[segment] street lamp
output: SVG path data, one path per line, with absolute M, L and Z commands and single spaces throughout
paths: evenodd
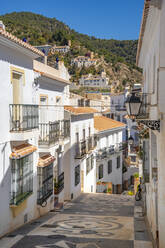
M 131 135 L 128 140 L 129 145 L 133 145 L 134 141 L 133 137 Z
M 133 91 L 131 96 L 128 96 L 128 97 L 125 103 L 128 115 L 133 118 L 134 118 L 139 115 L 140 110 L 142 103 L 142 102 L 139 96 L 136 96 L 136 95 Z
M 136 92 L 133 91 L 130 96 L 128 96 L 126 101 L 125 103 L 127 112 L 129 117 L 134 120 L 138 120 L 136 121 L 140 124 L 142 124 L 153 130 L 161 131 L 160 130 L 160 120 L 150 120 L 149 117 L 149 112 L 147 115 L 147 108 L 145 107 L 149 106 L 148 102 L 145 100 L 147 99 L 146 96 L 148 94 L 142 94 L 142 97 L 136 95 Z

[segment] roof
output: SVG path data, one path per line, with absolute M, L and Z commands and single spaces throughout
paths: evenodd
M 149 11 L 150 5 L 150 0 L 145 0 L 143 14 L 141 26 L 139 39 L 137 51 L 136 62 L 138 66 L 139 56 L 140 58 L 140 53 L 142 45 L 144 35 L 146 24 Z
M 98 111 L 92 108 L 88 107 L 76 107 L 78 108 L 70 106 L 65 106 L 64 109 L 65 110 L 72 113 L 72 114 L 77 115 L 82 114 L 86 114 L 97 113 Z
M 48 166 L 54 162 L 55 160 L 56 159 L 52 156 L 50 155 L 52 154 L 49 154 L 45 155 L 39 158 L 38 167 L 44 167 Z
M 108 109 L 102 112 L 104 114 L 112 112 L 111 111 L 111 109 Z
M 124 128 L 125 126 L 125 124 L 115 120 L 102 116 L 95 116 L 94 119 L 94 128 L 99 131 L 104 131 L 113 129 L 118 128 Z
M 26 143 L 15 147 L 14 147 L 12 152 L 10 156 L 11 159 L 20 159 L 20 158 L 25 156 L 31 153 L 32 153 L 38 149 L 34 146 L 30 144 Z
M 36 54 L 40 56 L 44 56 L 44 53 L 39 50 L 28 43 L 23 41 L 10 33 L 5 30 L 1 28 L 0 29 L 0 36 L 1 36 L 21 46 L 26 49 L 27 49 Z

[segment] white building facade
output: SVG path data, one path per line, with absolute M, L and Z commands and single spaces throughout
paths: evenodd
M 97 178 L 97 192 L 107 192 L 107 187 L 111 187 L 111 193 L 121 193 L 122 191 L 122 174 L 123 156 L 123 152 L 122 133 L 125 126 L 124 124 L 106 117 L 102 116 L 95 116 L 94 119 L 94 124 L 95 130 L 97 133 L 98 140 L 97 143 L 96 160 Z
M 64 201 L 64 168 L 67 148 L 70 141 L 70 120 L 64 119 L 64 105 L 68 104 L 69 94 L 69 75 L 63 65 L 57 70 L 39 62 L 34 60 L 40 57 L 45 57 L 43 53 L 30 45 L 20 40 L 0 28 L 0 76 L 2 83 L 2 88 L 0 100 L 1 105 L 0 112 L 2 116 L 0 138 L 0 151 L 1 149 L 0 161 L 3 167 L 1 167 L 0 186 L 0 195 L 3 199 L 3 204 L 0 205 L 0 237 L 5 234 L 28 222 L 37 218 L 54 208 L 56 198 L 60 201 Z M 55 192 L 55 185 L 57 184 L 57 192 Z
M 96 87 L 97 89 L 97 87 L 101 88 L 99 87 L 104 88 L 105 86 L 105 88 L 109 87 L 109 78 L 107 77 L 105 72 L 102 72 L 102 74 L 97 76 L 92 75 L 90 74 L 86 76 L 82 76 L 79 80 L 79 84 L 82 86 L 87 87 Z
M 156 1 L 145 1 L 143 16 L 139 41 L 137 56 L 137 65 L 143 69 L 143 75 L 144 79 L 143 86 L 143 91 L 147 104 L 147 108 L 144 109 L 144 113 L 146 117 L 146 120 L 160 121 L 160 130 L 150 126 L 149 139 L 144 148 L 148 147 L 149 153 L 149 179 L 146 183 L 146 212 L 149 224 L 155 241 L 160 248 L 165 247 L 165 237 L 164 233 L 165 227 L 165 213 L 164 215 L 165 203 L 164 189 L 165 187 L 165 155 L 165 107 L 164 109 L 165 101 L 164 95 L 165 89 L 164 83 L 165 71 L 165 48 L 164 44 L 165 40 L 164 24 L 165 20 L 165 1 L 154 0 Z M 146 167 L 146 160 L 144 164 Z M 148 168 L 146 168 L 147 172 Z
M 95 66 L 97 62 L 97 61 L 98 60 L 87 57 L 83 56 L 79 56 L 71 60 L 71 64 L 72 66 L 75 65 L 79 68 L 84 67 L 82 66 L 86 67 Z

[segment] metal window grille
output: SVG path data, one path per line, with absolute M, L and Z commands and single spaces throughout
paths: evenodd
M 38 191 L 37 202 L 39 205 L 46 201 L 53 193 L 53 163 L 48 166 L 44 167 L 39 167 L 37 168 L 38 184 Z
M 77 186 L 80 182 L 80 165 L 79 165 L 75 167 L 75 186 Z
M 119 155 L 117 158 L 117 168 L 121 168 L 120 167 L 121 160 Z
M 99 167 L 99 179 L 102 179 L 103 177 L 103 165 L 102 163 Z
M 18 205 L 26 199 L 29 195 L 33 193 L 33 154 L 31 154 L 19 159 L 15 159 L 11 160 L 11 195 L 10 204 L 13 205 Z
M 112 173 L 112 160 L 109 160 L 108 163 L 108 174 Z

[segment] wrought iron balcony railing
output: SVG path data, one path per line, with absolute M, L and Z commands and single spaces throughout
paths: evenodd
M 119 152 L 123 151 L 123 143 L 121 142 L 122 143 L 118 143 L 115 148 L 116 153 L 117 152 Z
M 70 120 L 62 120 L 61 123 L 61 128 L 60 126 L 61 130 L 60 133 L 62 138 L 65 138 L 63 139 L 70 137 Z
M 80 159 L 84 156 L 86 155 L 87 151 L 87 144 L 86 140 L 85 140 L 78 142 L 75 146 L 75 157 L 76 159 Z
M 55 143 L 59 141 L 60 133 L 60 121 L 54 121 L 56 122 L 43 123 L 39 124 L 39 129 L 40 133 L 39 140 L 39 145 L 50 145 Z
M 39 127 L 39 110 L 38 105 L 30 105 L 16 104 L 12 104 L 8 107 L 10 107 L 10 131 L 22 131 L 31 130 Z

